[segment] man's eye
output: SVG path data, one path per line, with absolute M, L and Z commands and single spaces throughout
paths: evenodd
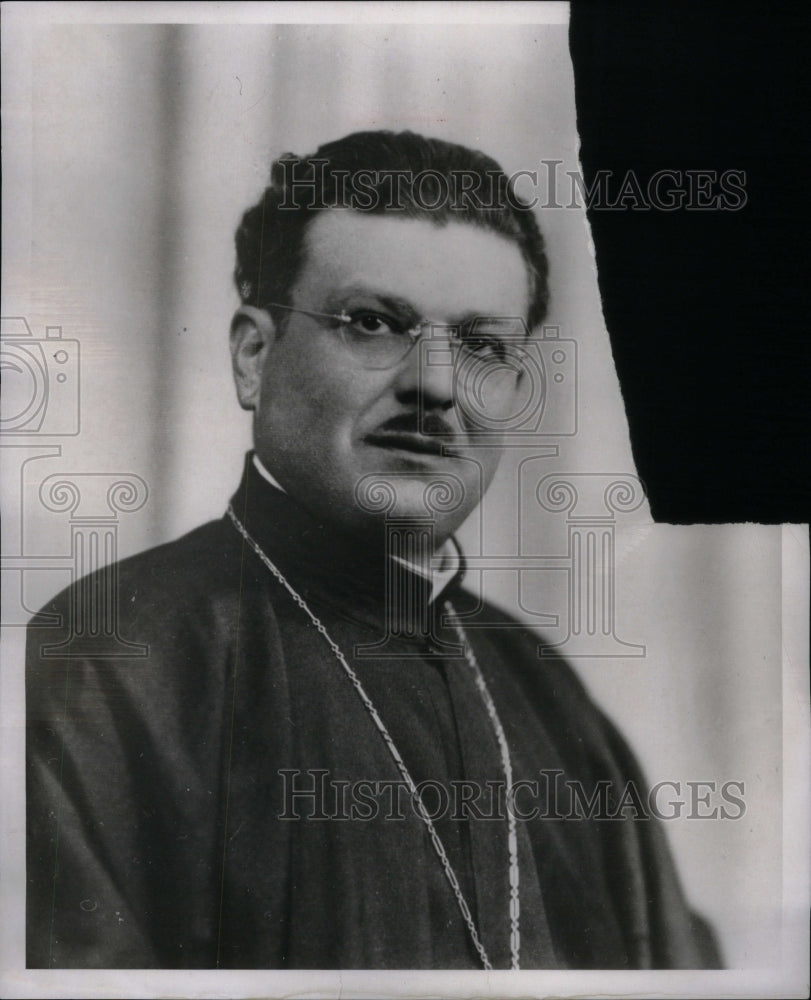
M 478 356 L 493 358 L 501 358 L 505 357 L 507 350 L 505 344 L 496 338 L 478 336 L 474 336 L 463 341 L 467 349 Z
M 375 312 L 364 311 L 350 314 L 350 324 L 353 329 L 367 335 L 382 335 L 401 332 L 395 320 Z
M 459 333 L 460 339 L 468 351 L 478 356 L 490 358 L 502 358 L 505 354 L 505 345 L 498 335 L 488 331 L 484 325 L 480 324 L 471 325 L 465 324 L 460 329 Z

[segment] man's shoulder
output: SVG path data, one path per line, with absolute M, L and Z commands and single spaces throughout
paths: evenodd
M 223 672 L 229 669 L 234 646 L 234 628 L 242 615 L 257 620 L 250 603 L 250 572 L 242 567 L 240 538 L 224 519 L 202 525 L 179 538 L 108 565 L 76 580 L 48 602 L 27 627 L 27 695 L 31 712 L 46 716 L 64 693 L 68 675 L 76 714 L 88 709 L 95 713 L 101 700 L 117 705 L 141 705 L 147 714 L 161 706 L 183 703 L 193 685 L 202 705 L 220 689 Z
M 467 636 L 475 646 L 479 646 L 486 658 L 492 652 L 492 662 L 498 665 L 493 680 L 496 684 L 504 682 L 532 703 L 542 702 L 554 706 L 560 721 L 568 725 L 574 718 L 581 726 L 584 719 L 592 719 L 595 725 L 601 729 L 607 721 L 577 672 L 553 642 L 533 625 L 489 601 L 472 597 L 467 590 L 462 592 L 471 599 L 470 607 L 479 607 L 471 624 L 462 623 Z
M 510 611 L 482 597 L 478 597 L 466 588 L 459 591 L 463 626 L 466 632 L 480 633 L 485 642 L 496 642 L 512 668 L 536 674 L 542 664 L 545 673 L 560 679 L 582 697 L 587 697 L 585 689 L 577 674 L 552 642 L 527 619 L 519 619 L 515 611 Z M 465 612 L 469 614 L 474 610 L 470 625 L 465 624 Z
M 220 594 L 224 594 L 239 584 L 240 550 L 239 539 L 223 518 L 201 525 L 180 537 L 102 567 L 74 581 L 49 601 L 42 610 L 45 615 L 57 613 L 64 616 L 71 608 L 86 604 L 88 595 L 91 602 L 104 602 L 109 594 L 116 602 L 115 613 L 129 619 L 147 607 L 152 614 L 172 608 L 176 616 L 183 609 Z
M 120 561 L 114 565 L 121 583 L 140 583 L 157 587 L 171 587 L 180 582 L 194 589 L 202 584 L 206 585 L 213 579 L 223 579 L 234 567 L 238 567 L 240 550 L 239 539 L 225 519 L 218 519 L 199 526 L 178 538 L 143 551 Z

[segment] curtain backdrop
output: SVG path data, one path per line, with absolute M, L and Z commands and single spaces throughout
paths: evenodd
M 237 296 L 232 286 L 233 234 L 241 213 L 262 192 L 272 158 L 285 151 L 308 153 L 321 143 L 360 128 L 411 129 L 482 148 L 508 170 L 546 171 L 541 161 L 560 161 L 560 175 L 578 168 L 572 75 L 565 26 L 289 25 L 277 26 L 112 25 L 56 26 L 36 32 L 31 87 L 31 159 L 28 240 L 17 241 L 7 257 L 4 315 L 26 316 L 36 336 L 55 323 L 81 344 L 81 433 L 62 442 L 62 455 L 28 463 L 23 482 L 28 536 L 43 553 L 65 545 L 65 518 L 44 511 L 35 498 L 42 479 L 53 472 L 132 472 L 148 483 L 149 501 L 139 513 L 120 518 L 120 555 L 158 544 L 220 514 L 237 480 L 250 433 L 248 417 L 236 406 L 226 339 Z M 573 664 L 636 749 L 650 781 L 692 781 L 744 781 L 745 816 L 738 820 L 676 819 L 666 824 L 691 900 L 716 924 L 729 965 L 753 967 L 777 960 L 781 873 L 781 736 L 780 529 L 741 525 L 716 528 L 653 526 L 644 503 L 615 517 L 615 635 L 645 648 L 645 656 L 572 660 Z M 544 511 L 533 490 L 548 473 L 634 474 L 625 416 L 602 317 L 584 210 L 572 207 L 538 211 L 550 257 L 552 300 L 548 322 L 577 344 L 577 434 L 536 438 L 510 451 L 484 508 L 463 530 L 464 546 L 474 555 L 565 556 L 569 550 L 567 513 Z M 482 584 L 490 596 L 562 640 L 569 607 L 569 576 L 551 567 L 482 572 Z M 65 583 L 64 573 L 26 575 L 26 601 L 31 608 Z M 558 455 L 529 462 L 544 443 L 557 445 Z

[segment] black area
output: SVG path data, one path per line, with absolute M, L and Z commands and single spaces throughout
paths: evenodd
M 632 169 L 646 198 L 649 178 L 662 168 L 680 171 L 684 187 L 688 170 L 745 171 L 746 204 L 738 210 L 607 210 L 593 203 L 588 213 L 596 248 L 600 290 L 629 421 L 635 460 L 656 520 L 678 523 L 751 521 L 808 522 L 811 510 L 807 467 L 811 453 L 808 399 L 811 382 L 808 293 L 810 268 L 807 190 L 810 184 L 808 110 L 811 106 L 809 5 L 764 4 L 757 8 L 723 4 L 590 4 L 573 0 L 570 33 L 584 181 L 590 186 L 599 170 L 610 170 L 609 201 L 616 199 L 627 172 Z M 735 201 L 715 183 L 708 186 L 708 195 Z

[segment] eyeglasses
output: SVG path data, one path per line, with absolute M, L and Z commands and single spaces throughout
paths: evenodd
M 303 314 L 314 319 L 329 321 L 348 350 L 364 368 L 382 370 L 394 367 L 406 357 L 420 339 L 426 339 L 426 330 L 443 345 L 452 345 L 457 363 L 474 363 L 479 371 L 486 369 L 502 375 L 511 374 L 517 376 L 522 369 L 523 345 L 529 335 L 526 324 L 521 317 L 478 317 L 460 324 L 447 324 L 401 317 L 368 308 L 332 314 L 274 303 L 266 303 L 265 307 Z

